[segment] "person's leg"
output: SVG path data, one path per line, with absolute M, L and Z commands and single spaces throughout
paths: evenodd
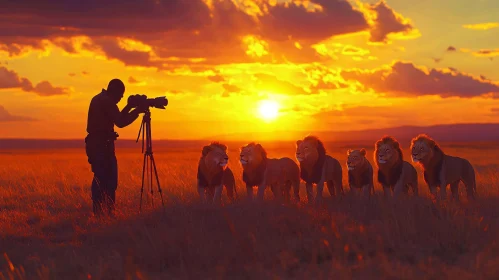
M 111 215 L 112 214 L 113 214 L 115 209 L 116 197 L 116 192 L 118 185 L 118 165 L 116 156 L 113 154 L 111 161 L 110 175 L 108 187 L 109 189 L 109 197 L 110 199 L 108 208 Z

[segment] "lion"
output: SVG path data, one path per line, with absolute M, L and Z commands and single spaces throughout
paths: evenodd
M 414 195 L 418 197 L 418 177 L 416 169 L 408 162 L 403 160 L 403 154 L 398 141 L 394 138 L 390 136 L 385 136 L 377 141 L 375 145 L 374 159 L 378 169 L 378 182 L 382 185 L 385 195 L 391 194 L 393 191 L 394 196 L 398 196 L 402 193 L 408 193 L 409 187 L 411 187 Z
M 227 154 L 227 146 L 218 142 L 211 142 L 211 144 L 203 147 L 201 157 L 198 164 L 197 179 L 197 187 L 200 198 L 203 202 L 207 199 L 215 203 L 220 203 L 223 186 L 225 186 L 229 198 L 232 203 L 234 200 L 234 192 L 237 199 L 237 193 L 234 175 L 230 168 L 227 166 L 229 158 Z
M 413 161 L 421 166 L 424 172 L 424 179 L 428 186 L 432 195 L 436 198 L 436 193 L 437 187 L 440 187 L 441 196 L 442 200 L 446 198 L 446 189 L 449 184 L 454 199 L 458 200 L 458 187 L 460 180 L 465 185 L 467 193 L 468 199 L 475 199 L 476 195 L 476 185 L 474 168 L 468 160 L 460 157 L 452 156 L 445 154 L 439 145 L 432 138 L 425 134 L 420 134 L 412 139 L 410 147 Z
M 308 136 L 303 139 L 296 141 L 296 158 L 300 164 L 300 177 L 306 184 L 307 199 L 309 203 L 313 203 L 313 184 L 316 184 L 317 188 L 317 195 L 315 199 L 317 203 L 322 200 L 324 184 L 327 183 L 327 187 L 331 196 L 336 196 L 335 187 L 339 194 L 343 194 L 342 175 L 342 168 L 340 162 L 336 159 L 326 154 L 326 150 L 321 140 L 315 136 Z
M 243 181 L 245 182 L 249 200 L 253 198 L 253 187 L 258 186 L 257 199 L 263 200 L 266 187 L 270 186 L 275 198 L 280 200 L 284 197 L 286 201 L 290 200 L 291 187 L 294 191 L 294 197 L 297 202 L 300 201 L 299 190 L 300 185 L 299 168 L 297 164 L 290 157 L 274 158 L 268 158 L 265 150 L 260 143 L 252 142 L 240 148 L 240 160 L 243 170 Z
M 359 150 L 347 150 L 347 157 L 348 179 L 350 190 L 361 190 L 365 197 L 369 197 L 374 194 L 373 172 L 373 168 L 371 164 L 366 157 L 366 151 L 363 147 Z

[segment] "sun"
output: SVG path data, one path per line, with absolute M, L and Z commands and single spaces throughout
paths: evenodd
M 279 111 L 279 105 L 277 102 L 270 100 L 264 100 L 260 102 L 258 109 L 261 118 L 267 121 L 271 121 L 277 118 Z

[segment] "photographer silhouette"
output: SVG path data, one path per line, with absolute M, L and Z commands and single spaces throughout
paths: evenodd
M 124 83 L 118 79 L 114 79 L 109 82 L 106 90 L 104 89 L 98 94 L 93 97 L 90 103 L 87 122 L 87 135 L 85 139 L 88 161 L 94 174 L 91 189 L 94 215 L 101 216 L 106 209 L 110 215 L 114 215 L 115 203 L 115 193 L 117 188 L 118 176 L 117 160 L 115 154 L 115 149 L 114 142 L 119 136 L 114 130 L 114 125 L 120 128 L 126 127 L 132 123 L 138 118 L 139 114 L 148 110 L 147 104 L 141 104 L 133 109 L 135 106 L 130 104 L 130 98 L 121 113 L 117 105 L 124 95 L 125 89 Z

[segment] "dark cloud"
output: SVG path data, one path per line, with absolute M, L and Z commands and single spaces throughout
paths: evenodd
M 14 115 L 10 114 L 1 104 L 0 106 L 0 122 L 5 122 L 24 121 L 35 121 L 35 119 L 30 117 Z
M 370 31 L 370 42 L 386 42 L 388 34 L 395 33 L 400 33 L 407 34 L 414 30 L 414 27 L 405 19 L 400 15 L 397 14 L 392 8 L 388 6 L 384 0 L 382 0 L 375 4 L 370 6 L 370 10 L 374 11 L 376 15 L 376 19 L 374 25 Z
M 53 86 L 50 82 L 46 81 L 42 81 L 34 86 L 31 81 L 26 78 L 20 77 L 15 71 L 7 69 L 6 67 L 0 67 L 0 89 L 19 88 L 27 92 L 33 92 L 40 96 L 66 95 L 70 93 L 69 89 L 64 87 L 57 87 Z
M 188 65 L 194 68 L 218 64 L 255 62 L 303 62 L 330 58 L 318 55 L 311 46 L 332 36 L 370 30 L 372 27 L 371 41 L 383 41 L 389 33 L 408 32 L 413 27 L 406 23 L 389 8 L 383 1 L 371 7 L 378 16 L 371 28 L 363 13 L 344 0 L 314 0 L 310 2 L 318 8 L 312 10 L 305 8 L 305 2 L 297 1 L 269 5 L 269 1 L 254 1 L 256 6 L 264 13 L 255 16 L 251 15 L 235 5 L 231 0 L 210 1 L 192 0 L 132 0 L 124 1 L 112 0 L 104 2 L 95 0 L 79 1 L 25 0 L 27 1 L 3 1 L 0 17 L 0 49 L 8 52 L 12 55 L 20 54 L 26 46 L 43 49 L 42 39 L 47 39 L 67 52 L 75 53 L 85 49 L 104 54 L 110 59 L 118 60 L 129 66 L 142 66 L 168 70 Z M 141 42 L 151 49 L 132 49 L 124 47 L 120 40 L 125 38 Z M 88 36 L 90 41 L 77 44 L 70 39 L 79 36 Z M 249 55 L 257 49 L 261 54 Z M 301 47 L 296 47 L 295 42 L 300 42 Z
M 347 1 L 341 0 L 315 0 L 310 1 L 321 6 L 322 10 L 310 11 L 299 1 L 278 4 L 274 6 L 267 6 L 269 12 L 259 18 L 262 30 L 262 35 L 266 38 L 278 41 L 283 41 L 291 37 L 295 40 L 315 43 L 332 36 L 368 30 L 369 26 L 362 12 L 354 9 Z
M 379 93 L 383 93 L 392 96 L 411 96 L 438 95 L 442 97 L 451 97 L 455 96 L 464 98 L 468 98 L 482 95 L 492 93 L 498 96 L 499 90 L 499 85 L 490 81 L 483 80 L 477 77 L 461 72 L 446 72 L 434 68 L 427 71 L 414 65 L 412 62 L 394 62 L 389 68 L 383 68 L 372 70 L 353 70 L 343 71 L 341 74 L 345 80 L 355 80 L 363 84 L 366 88 L 370 88 Z

